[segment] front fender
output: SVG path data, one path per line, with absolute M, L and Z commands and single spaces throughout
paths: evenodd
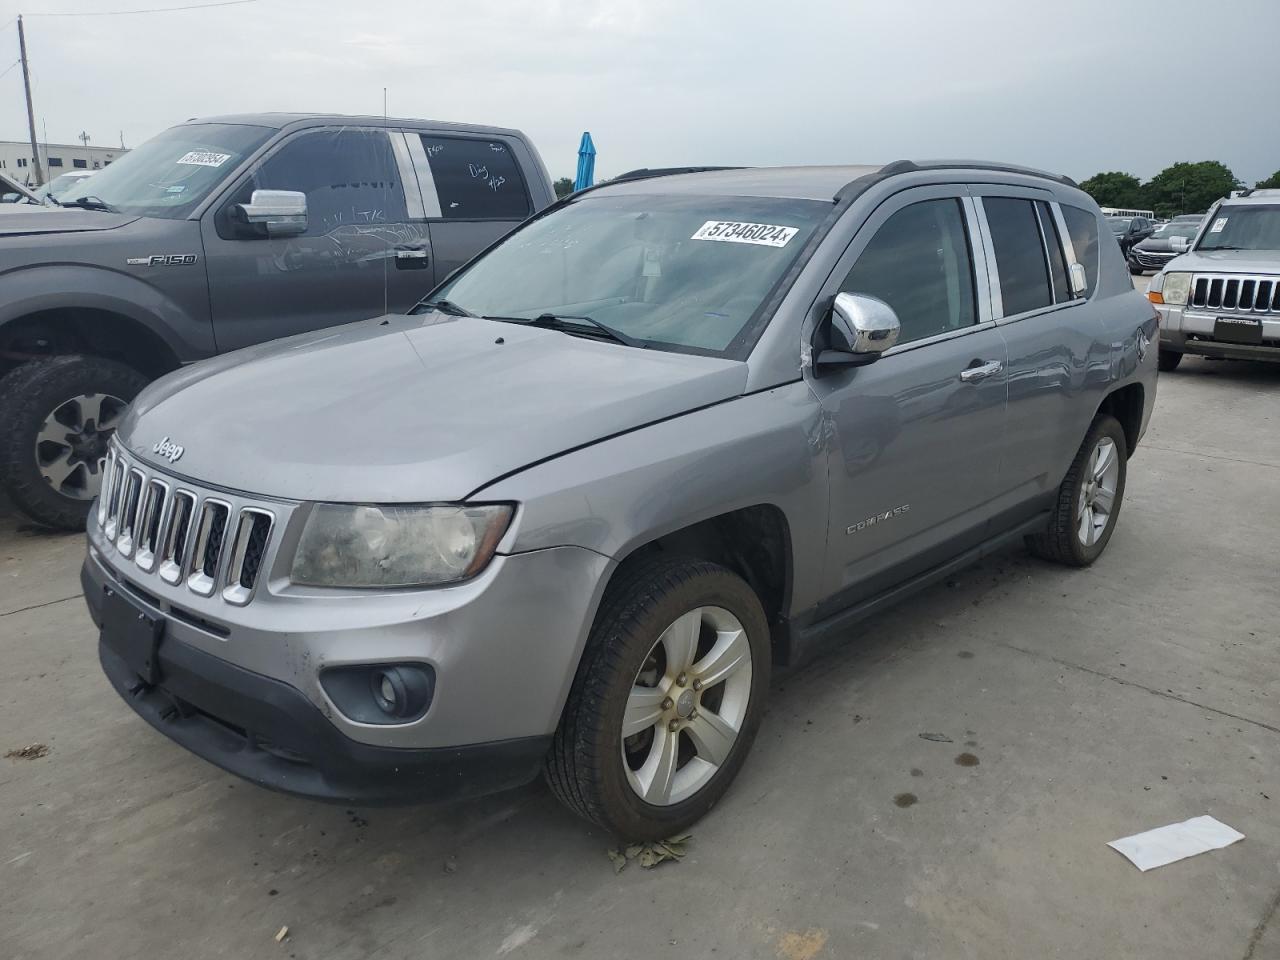
M 778 507 L 785 516 L 791 540 L 793 611 L 815 604 L 820 583 L 828 524 L 828 486 L 820 407 L 806 384 L 797 382 L 727 401 L 590 445 L 530 467 L 475 491 L 469 499 L 518 502 L 517 518 L 499 546 L 500 552 L 513 553 L 559 545 L 582 546 L 620 561 L 654 539 L 733 510 L 767 504 Z
M 216 351 L 206 293 L 190 299 L 198 300 L 198 309 L 186 309 L 178 300 L 145 281 L 118 270 L 83 264 L 50 263 L 16 268 L 0 274 L 0 326 L 38 312 L 68 308 L 100 310 L 122 315 L 142 325 L 162 340 L 182 362 L 213 355 Z M 200 275 L 190 278 L 193 294 L 208 290 L 202 265 L 194 265 Z

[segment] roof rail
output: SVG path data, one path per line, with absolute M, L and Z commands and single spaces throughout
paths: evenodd
M 683 167 L 653 168 L 640 168 L 626 172 L 615 177 L 604 183 L 614 183 L 684 174 L 710 172 L 729 170 L 744 169 L 740 166 L 687 166 Z
M 900 160 L 886 165 L 880 172 L 884 175 L 893 175 L 921 170 L 946 169 L 968 169 L 1020 174 L 1047 179 L 1069 186 L 1078 188 L 1078 184 L 1072 179 L 1064 175 L 1055 174 L 1035 168 L 1018 165 L 967 160 L 932 160 L 920 161 Z

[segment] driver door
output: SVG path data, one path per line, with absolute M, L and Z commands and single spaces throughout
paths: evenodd
M 204 217 L 201 227 L 209 278 L 212 319 L 219 352 L 267 340 L 392 312 L 405 312 L 435 284 L 426 223 L 409 220 L 400 168 L 387 131 L 378 128 L 346 127 L 303 130 L 283 140 Z M 269 237 L 245 228 L 236 219 L 234 205 L 248 202 L 255 189 L 293 190 L 306 194 L 308 226 L 302 235 Z

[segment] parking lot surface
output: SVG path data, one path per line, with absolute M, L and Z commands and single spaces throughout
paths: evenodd
M 1190 359 L 1161 381 L 1152 425 L 1130 468 L 1126 501 L 1110 550 L 1089 570 L 1060 569 L 1009 549 L 856 630 L 846 646 L 777 681 L 757 746 L 724 802 L 695 827 L 684 862 L 613 872 L 607 836 L 567 815 L 541 785 L 456 807 L 345 810 L 269 793 L 233 779 L 167 741 L 130 712 L 102 678 L 77 576 L 82 538 L 37 532 L 0 505 L 0 752 L 47 744 L 44 757 L 0 759 L 0 954 L 6 957 L 361 958 L 511 957 L 934 958 L 1280 958 L 1280 617 L 1280 367 Z M 1245 833 L 1243 843 L 1143 874 L 1106 846 L 1106 841 L 1206 813 Z

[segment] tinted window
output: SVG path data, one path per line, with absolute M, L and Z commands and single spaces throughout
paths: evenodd
M 426 153 L 439 202 L 440 216 L 445 219 L 495 219 L 522 220 L 529 214 L 530 204 L 524 182 L 515 159 L 506 145 L 502 142 L 422 135 L 421 140 Z
M 1086 295 L 1091 296 L 1095 290 L 1098 276 L 1099 257 L 1097 217 L 1092 213 L 1080 208 L 1064 204 L 1061 207 L 1076 259 L 1085 269 L 1087 281 Z
M 402 222 L 408 219 L 402 185 L 389 141 L 384 131 L 347 128 L 343 130 L 322 130 L 302 133 L 289 139 L 254 170 L 246 187 L 239 191 L 235 201 L 246 202 L 253 189 L 299 190 L 307 196 L 308 229 L 306 235 L 325 235 L 341 227 Z
M 1070 300 L 1071 296 L 1066 264 L 1061 242 L 1053 215 L 1048 203 L 1038 200 L 1036 206 L 1049 255 L 1049 262 L 1053 285 L 1055 302 L 1064 302 Z
M 1032 201 L 1019 199 L 986 197 L 983 202 L 992 239 L 999 276 L 1003 315 L 1007 317 L 1052 304 L 1048 272 L 1038 224 Z
M 901 324 L 900 343 L 930 337 L 976 323 L 972 261 L 960 203 L 954 198 L 917 202 L 896 212 L 879 228 L 841 285 L 841 291 L 868 294 L 886 301 L 897 314 Z

